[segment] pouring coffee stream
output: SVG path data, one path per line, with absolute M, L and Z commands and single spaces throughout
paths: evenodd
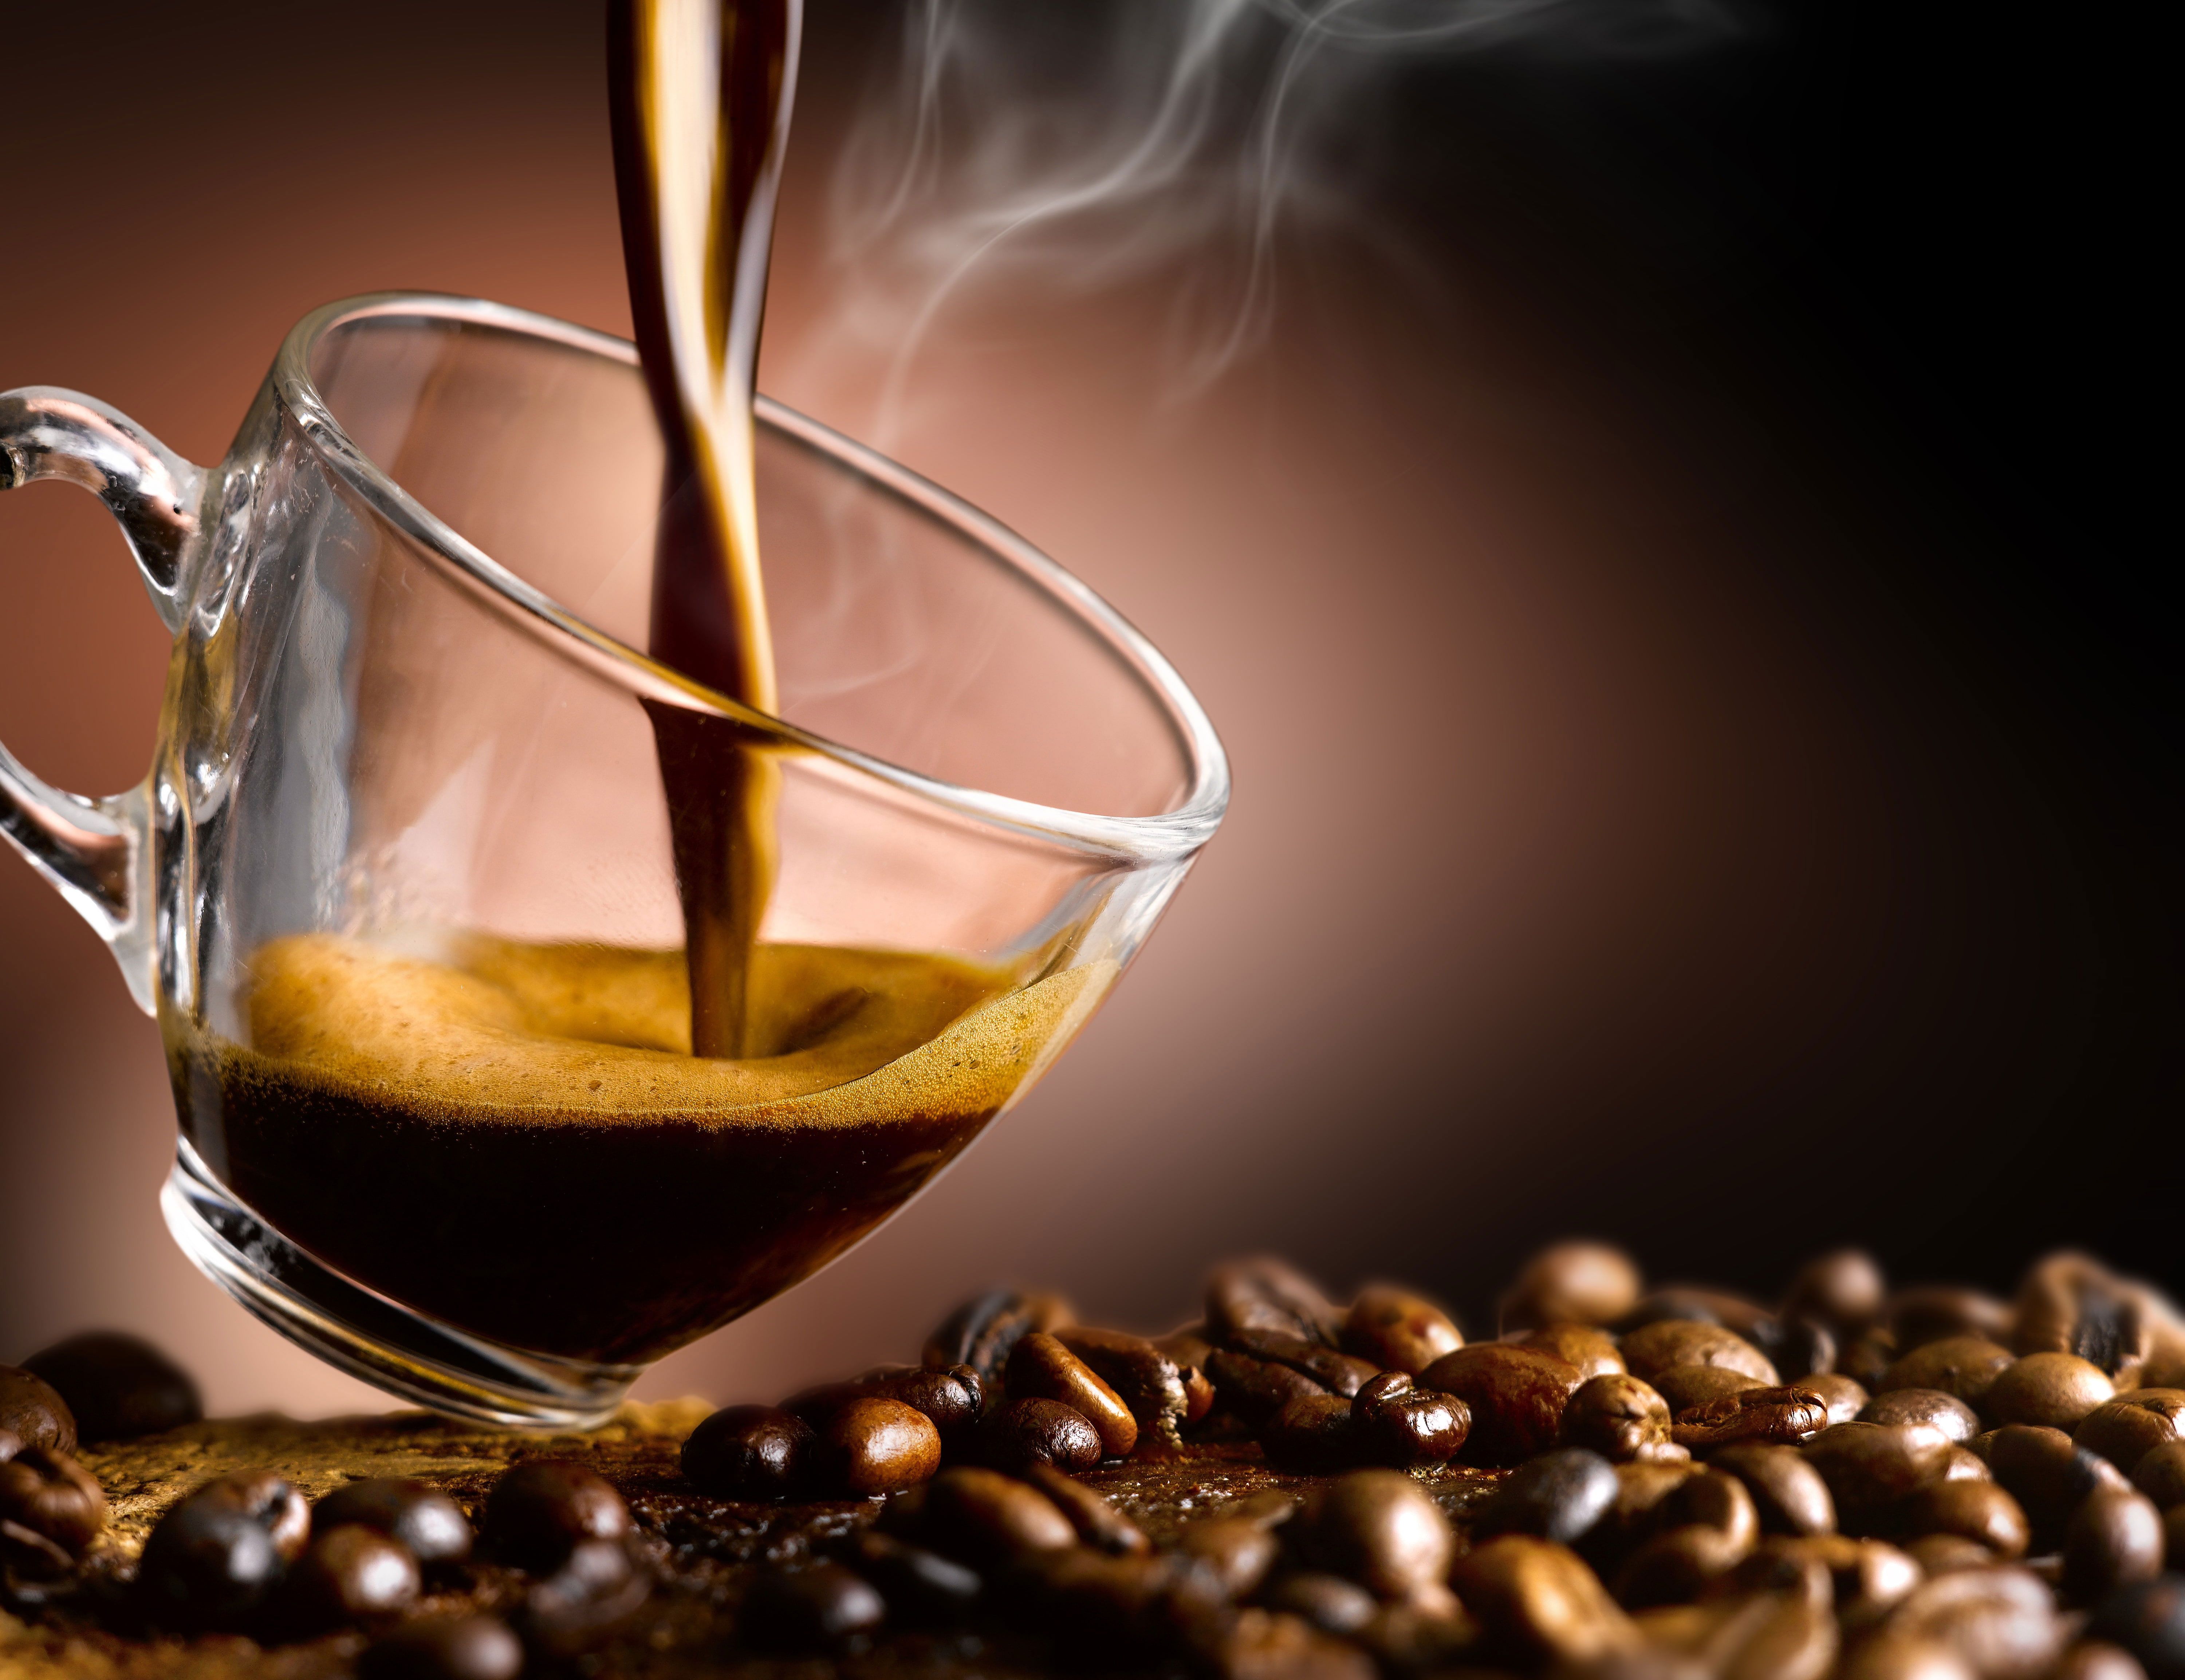
M 637 345 L 668 452 L 651 607 L 650 647 L 654 657 L 759 712 L 774 712 L 779 699 L 757 538 L 752 404 L 776 193 L 789 124 L 801 26 L 801 0 L 612 0 L 608 20 L 611 106 L 623 246 Z M 650 706 L 668 807 L 690 973 L 692 1053 L 740 1058 L 767 1053 L 753 1033 L 752 952 L 776 872 L 780 766 L 735 721 Z

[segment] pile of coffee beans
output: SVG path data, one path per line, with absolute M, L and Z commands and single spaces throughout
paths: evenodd
M 1564 1680 L 2111 1680 L 2185 1676 L 2185 1321 L 2161 1296 L 2074 1254 L 2037 1265 L 2010 1302 L 1951 1287 L 1892 1290 L 1865 1256 L 1833 1253 L 1808 1264 L 1772 1307 L 1698 1287 L 1648 1287 L 1629 1258 L 1601 1244 L 1564 1243 L 1534 1258 L 1504 1298 L 1495 1341 L 1471 1342 L 1433 1302 L 1382 1285 L 1340 1306 L 1288 1265 L 1260 1259 L 1217 1268 L 1193 1323 L 1154 1338 L 1081 1325 L 1059 1298 L 1002 1290 L 971 1301 L 927 1339 L 921 1361 L 712 1414 L 682 1443 L 677 1509 L 749 1535 L 807 1510 L 809 1545 L 756 1548 L 757 1564 L 695 1582 L 610 1483 L 581 1463 L 540 1457 L 516 1464 L 469 1512 L 424 1482 L 358 1481 L 310 1507 L 271 1473 L 212 1481 L 165 1511 L 116 1600 L 142 1628 L 299 1641 L 348 1629 L 366 1680 L 506 1680 L 528 1667 L 618 1672 L 613 1641 L 644 1645 L 647 1617 L 704 1594 L 716 1666 L 917 1650 L 934 1673 L 958 1673 L 991 1638 L 1075 1672 L 1270 1677 L 1554 1676 Z M 73 1458 L 79 1397 L 53 1381 L 0 1366 L 0 1546 L 19 1605 L 70 1575 L 98 1544 L 105 1499 Z M 1166 1466 L 1205 1499 L 1179 1521 L 1137 1499 Z

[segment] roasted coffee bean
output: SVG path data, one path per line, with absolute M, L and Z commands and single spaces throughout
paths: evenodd
M 2031 1526 L 2020 1505 L 2008 1492 L 1992 1482 L 1959 1480 L 1935 1482 L 1912 1494 L 1896 1517 L 1895 1524 L 1910 1536 L 1956 1535 L 1980 1544 L 2000 1561 L 2014 1561 L 2026 1554 L 2031 1540 Z
M 2185 1388 L 2141 1388 L 2119 1396 L 2090 1411 L 2072 1432 L 2077 1443 L 2108 1460 L 2129 1476 L 2149 1450 L 2185 1437 Z
M 1276 1335 L 1333 1349 L 1338 1348 L 1343 1315 L 1312 1281 L 1281 1260 L 1262 1256 L 1231 1262 L 1215 1268 L 1209 1278 L 1204 1321 L 1209 1339 L 1218 1345 L 1238 1345 L 1238 1337 L 1246 1335 Z
M 1510 1339 L 1517 1345 L 1531 1347 L 1551 1353 L 1577 1368 L 1584 1378 L 1624 1372 L 1626 1366 L 1614 1339 L 1607 1331 L 1593 1326 L 1568 1324 L 1553 1324 L 1524 1332 Z
M 37 1448 L 15 1448 L 13 1435 L 0 1437 L 0 1522 L 9 1526 L 0 1532 L 0 1559 L 20 1574 L 36 1578 L 50 1578 L 57 1551 L 63 1566 L 81 1558 L 106 1526 L 107 1504 L 98 1482 L 66 1454 Z
M 506 1622 L 490 1614 L 416 1620 L 383 1633 L 358 1660 L 358 1680 L 515 1680 L 523 1666 L 524 1655 L 521 1643 Z
M 1372 1658 L 1383 1675 L 1465 1674 L 1464 1661 L 1474 1655 L 1478 1641 L 1478 1628 L 1452 1595 L 1445 1593 L 1431 1603 L 1398 1602 L 1378 1605 L 1371 1617 L 1350 1636 Z
M 1299 1617 L 1254 1607 L 1215 1623 L 1208 1623 L 1200 1637 L 1189 1641 L 1195 1667 L 1217 1680 L 1261 1680 L 1261 1677 L 1294 1677 L 1295 1680 L 1377 1680 L 1373 1659 L 1355 1646 L 1323 1634 Z
M 998 1597 L 998 1607 L 1031 1632 L 1043 1635 L 1054 1646 L 1080 1656 L 1152 1658 L 1180 1634 L 1207 1641 L 1234 1618 L 1210 1571 L 1192 1569 L 1174 1552 L 1158 1557 L 1115 1557 L 1080 1548 L 1033 1554 L 1012 1569 Z
M 1271 1582 L 1262 1594 L 1262 1603 L 1271 1610 L 1296 1616 L 1323 1632 L 1340 1636 L 1354 1635 L 1372 1620 L 1380 1605 L 1371 1593 L 1348 1579 L 1327 1572 L 1299 1571 L 1287 1573 Z
M 1673 1527 L 1652 1537 L 1635 1550 L 1617 1571 L 1612 1588 L 1617 1601 L 1629 1610 L 1691 1602 L 1743 1562 L 1752 1551 L 1754 1542 L 1708 1525 L 1690 1524 Z
M 1955 1532 L 1935 1532 L 1905 1539 L 1903 1549 L 1920 1567 L 1924 1576 L 1929 1577 L 1969 1569 L 1987 1568 L 2000 1560 L 1996 1553 L 1978 1542 Z
M 2120 1646 L 2100 1641 L 2082 1641 L 2069 1647 L 2044 1680 L 2148 1680 L 2147 1671 L 2132 1654 Z
M 1954 1572 L 1922 1582 L 1891 1610 L 1882 1625 L 1885 1636 L 1903 1640 L 1931 1640 L 1957 1653 L 1977 1676 L 2039 1676 L 2058 1658 L 2065 1644 L 2065 1630 L 2048 1587 L 2027 1570 L 2013 1566 Z
M 238 1628 L 260 1607 L 281 1579 L 286 1564 L 268 1524 L 237 1499 L 222 1496 L 205 1498 L 201 1491 L 175 1504 L 161 1518 L 146 1541 L 137 1577 L 137 1592 L 142 1613 L 154 1626 L 186 1630 Z
M 596 1472 L 575 1461 L 543 1459 L 521 1462 L 503 1474 L 490 1490 L 483 1515 L 483 1541 L 492 1554 L 502 1561 L 534 1572 L 558 1567 L 579 1542 L 590 1539 L 619 1541 L 632 1530 L 631 1518 L 622 1496 Z
M 1565 1448 L 1534 1458 L 1512 1472 L 1476 1515 L 1472 1531 L 1476 1538 L 1509 1533 L 1530 1534 L 1569 1546 L 1588 1532 L 1617 1502 L 1619 1483 L 1613 1466 L 1606 1458 L 1582 1448 Z
M 1354 1432 L 1366 1461 L 1399 1469 L 1421 1468 L 1447 1462 L 1461 1450 L 1472 1428 L 1469 1408 L 1458 1398 L 1418 1386 L 1402 1371 L 1389 1371 L 1361 1387 L 1350 1406 Z
M 1772 1320 L 1767 1310 L 1754 1301 L 1715 1291 L 1685 1286 L 1673 1286 L 1651 1292 L 1640 1298 L 1614 1327 L 1623 1335 L 1657 1322 L 1680 1321 L 1724 1326 L 1749 1341 Z
M 940 1434 L 925 1414 L 898 1400 L 875 1397 L 857 1398 L 833 1413 L 818 1432 L 817 1458 L 820 1479 L 828 1487 L 855 1496 L 870 1497 L 899 1492 L 929 1479 L 941 1467 L 942 1445 Z
M 2185 1441 L 2174 1441 L 2156 1445 L 2140 1456 L 2131 1476 L 2132 1484 L 2165 1512 L 2185 1504 Z
M 1579 1664 L 1635 1646 L 1638 1636 L 1629 1617 L 1609 1597 L 1598 1578 L 1575 1554 L 1555 1543 L 1525 1536 L 1506 1536 L 1475 1548 L 1457 1561 L 1451 1580 L 1465 1605 L 1479 1620 L 1490 1655 L 1529 1669 L 1555 1663 Z
M 1472 1420 L 1462 1456 L 1469 1462 L 1484 1465 L 1512 1464 L 1549 1448 L 1556 1441 L 1562 1414 L 1570 1397 L 1584 1381 L 1574 1367 L 1545 1352 L 1507 1343 L 1474 1343 L 1439 1359 L 1419 1379 L 1422 1387 L 1450 1395 L 1465 1403 Z
M 1802 1380 L 1798 1386 L 1821 1396 L 1827 1406 L 1830 1426 L 1855 1420 L 1872 1398 L 1864 1386 L 1840 1372 L 1815 1374 Z
M 324 1496 L 312 1510 L 315 1532 L 359 1523 L 393 1537 L 427 1570 L 457 1565 L 469 1557 L 473 1543 L 472 1530 L 460 1507 L 446 1494 L 422 1482 L 394 1478 L 372 1478 L 352 1482 Z
M 1724 1367 L 1693 1365 L 1675 1366 L 1657 1372 L 1651 1381 L 1674 1416 L 1705 1407 L 1744 1392 L 1762 1389 L 1767 1386 L 1745 1373 Z
M 740 1500 L 775 1500 L 795 1497 L 809 1486 L 818 1473 L 819 1453 L 818 1436 L 803 1419 L 783 1409 L 746 1404 L 722 1409 L 704 1418 L 681 1448 L 680 1465 L 684 1476 L 702 1492 L 718 1498 Z
M 1819 1257 L 1801 1267 L 1787 1292 L 1780 1312 L 1785 1318 L 1808 1318 L 1828 1326 L 1841 1341 L 1855 1337 L 1874 1325 L 1884 1309 L 1886 1286 L 1876 1262 L 1861 1250 L 1845 1249 Z
M 932 1334 L 924 1348 L 920 1364 L 930 1369 L 946 1370 L 960 1365 L 970 1367 L 984 1382 L 997 1383 L 1010 1352 L 1021 1335 L 1032 1331 L 1048 1332 L 1075 1320 L 1069 1305 L 1057 1296 L 996 1290 L 967 1302 Z
M 1801 1575 L 1806 1564 L 1819 1566 L 1827 1577 L 1835 1606 L 1851 1622 L 1864 1625 L 1908 1593 L 1925 1577 L 1916 1562 L 1902 1549 L 1878 1541 L 1829 1534 L 1799 1538 L 1772 1537 L 1763 1540 L 1724 1584 L 1751 1590 L 1768 1590 Z
M 1226 1598 L 1234 1600 L 1251 1596 L 1269 1574 L 1282 1549 L 1279 1539 L 1264 1526 L 1242 1516 L 1219 1516 L 1188 1524 L 1178 1531 L 1172 1543 L 1178 1553 L 1204 1571 Z
M 1101 1451 L 1106 1457 L 1125 1457 L 1136 1447 L 1138 1432 L 1137 1420 L 1120 1398 L 1081 1359 L 1053 1336 L 1031 1331 L 1019 1340 L 1005 1368 L 1005 1386 L 1012 1400 L 1028 1398 L 1057 1401 L 1083 1415 L 1098 1434 Z
M 377 1528 L 351 1522 L 332 1527 L 318 1533 L 288 1571 L 281 1588 L 282 1621 L 290 1630 L 307 1634 L 398 1616 L 415 1604 L 422 1590 L 419 1562 L 402 1543 Z
M 1897 1359 L 1873 1387 L 1876 1395 L 1904 1388 L 1935 1389 L 1948 1393 L 1979 1410 L 1990 1386 L 2015 1359 L 2008 1349 L 1992 1342 L 1976 1337 L 1951 1337 L 1925 1342 Z
M 1854 1422 L 1825 1429 L 1804 1448 L 1809 1461 L 1826 1482 L 1836 1504 L 1840 1522 L 1858 1532 L 1885 1509 L 1941 1476 L 1953 1443 L 1931 1425 L 1885 1425 Z
M 1813 1438 L 1828 1426 L 1826 1405 L 1819 1395 L 1799 1387 L 1754 1388 L 1740 1391 L 1706 1405 L 1678 1415 L 1672 1428 L 1672 1441 L 1702 1456 L 1727 1446 L 1747 1443 L 1800 1445 Z
M 1891 1391 L 1873 1398 L 1858 1414 L 1858 1420 L 1885 1425 L 1931 1424 L 1951 1440 L 1961 1443 L 1970 1441 L 1982 1430 L 1979 1417 L 1971 1408 L 1954 1396 L 1940 1390 L 1907 1388 Z
M 1757 1509 L 1742 1482 L 1727 1473 L 1708 1468 L 1684 1478 L 1670 1489 L 1656 1508 L 1653 1520 L 1665 1530 L 1694 1525 L 1718 1529 L 1735 1542 L 1739 1560 L 1757 1543 L 1759 1532 Z
M 996 1469 L 1014 1472 L 1036 1464 L 1048 1465 L 1069 1472 L 1091 1469 L 1102 1458 L 1101 1439 L 1091 1422 L 1072 1407 L 1043 1398 L 1009 1400 L 989 1414 L 981 1429 L 981 1452 L 986 1463 Z
M 1832 1533 L 1837 1527 L 1834 1500 L 1819 1471 L 1799 1450 L 1785 1445 L 1746 1444 L 1727 1447 L 1710 1457 L 1709 1468 L 1735 1476 L 1751 1497 L 1762 1532 L 1795 1538 Z
M 2120 1645 L 2132 1654 L 2146 1670 L 2151 1680 L 2173 1680 L 2185 1674 L 2185 1574 L 2167 1573 L 2154 1580 L 2122 1588 L 2096 1608 L 2087 1627 L 2088 1635 Z
M 1212 1409 L 1216 1397 L 1207 1365 L 1214 1350 L 1209 1342 L 1188 1327 L 1152 1340 L 1156 1351 L 1176 1364 L 1183 1385 L 1186 1399 L 1184 1423 L 1197 1422 Z
M 1092 1487 L 1048 1465 L 1035 1465 L 1024 1471 L 1023 1478 L 1045 1495 L 1067 1516 L 1083 1544 L 1114 1555 L 1139 1555 L 1150 1550 L 1149 1538 L 1118 1506 Z
M 1448 1523 L 1433 1500 L 1410 1476 L 1388 1469 L 1355 1471 L 1311 1492 L 1286 1532 L 1304 1562 L 1354 1579 L 1383 1598 L 1402 1598 L 1444 1581 L 1455 1542 Z
M 1157 1441 L 1173 1450 L 1181 1448 L 1181 1427 L 1194 1415 L 1182 1369 L 1149 1340 L 1118 1331 L 1074 1327 L 1056 1332 L 1056 1339 L 1091 1369 L 1122 1401 L 1137 1424 L 1142 1437 Z
M 1380 1372 L 1380 1368 L 1371 1362 L 1293 1337 L 1266 1331 L 1238 1331 L 1230 1339 L 1231 1350 L 1262 1361 L 1282 1365 L 1306 1376 L 1326 1391 L 1348 1397 L 1355 1395 L 1360 1387 Z
M 1612 1373 L 1589 1379 L 1571 1394 L 1559 1422 L 1559 1437 L 1564 1445 L 1584 1448 L 1615 1463 L 1665 1457 L 1664 1449 L 1670 1447 L 1670 1413 L 1663 1397 L 1645 1381 L 1623 1373 Z M 1674 1456 L 1688 1457 L 1687 1449 L 1677 1448 Z
M 2165 1541 L 2161 1515 L 2150 1500 L 2132 1489 L 2102 1488 L 2087 1496 L 2070 1519 L 2065 1537 L 2063 1589 L 2072 1600 L 2082 1605 L 2096 1605 L 2118 1588 L 2154 1578 L 2163 1571 Z
M 62 1397 L 43 1380 L 27 1370 L 0 1364 L 0 1432 L 13 1436 L 25 1448 L 72 1454 L 78 1443 L 78 1428 L 72 1412 Z
M 1839 1348 L 1836 1370 L 1871 1391 L 1881 1380 L 1902 1353 L 1893 1336 L 1884 1329 L 1872 1329 Z
M 1260 1441 L 1268 1462 L 1277 1469 L 1295 1473 L 1326 1475 L 1360 1467 L 1366 1461 L 1365 1444 L 1355 1426 L 1353 1400 L 1338 1395 L 1322 1393 L 1301 1396 L 1289 1402 L 1260 1430 Z
M 1922 1286 L 1902 1291 L 1888 1303 L 1888 1326 L 1901 1350 L 1907 1353 L 1927 1343 L 1948 1339 L 1972 1339 L 2008 1344 L 2013 1332 L 2013 1314 L 2006 1304 L 1978 1292 L 1952 1287 Z
M 1629 1372 L 1651 1382 L 1672 1367 L 1682 1365 L 1716 1366 L 1739 1372 L 1769 1387 L 1779 1386 L 1780 1379 L 1773 1365 L 1750 1342 L 1720 1325 L 1679 1320 L 1665 1320 L 1640 1327 L 1624 1337 L 1620 1348 Z
M 644 1605 L 650 1593 L 650 1578 L 634 1565 L 627 1539 L 590 1538 L 578 1540 L 553 1571 L 536 1579 L 528 1593 L 517 1618 L 517 1630 L 525 1641 L 552 1656 L 570 1655 L 626 1619 Z
M 1359 1292 L 1344 1319 L 1339 1339 L 1343 1350 L 1372 1365 L 1380 1371 L 1401 1371 L 1415 1376 L 1439 1357 L 1464 1345 L 1464 1338 L 1450 1316 L 1433 1303 L 1392 1285 L 1372 1285 Z
M 1985 1680 L 1967 1660 L 1949 1646 L 1937 1640 L 1885 1633 L 1858 1643 L 1839 1672 L 1842 1680 Z
M 1735 1608 L 1707 1647 L 1721 1680 L 1823 1680 L 1834 1671 L 1841 1641 L 1836 1621 L 1825 1606 L 1799 1599 L 1767 1598 Z
M 152 1344 L 137 1337 L 118 1331 L 88 1331 L 66 1338 L 25 1359 L 22 1368 L 38 1376 L 63 1398 L 74 1418 L 80 1441 L 89 1443 L 137 1438 L 197 1421 L 203 1416 L 198 1391 L 192 1378 Z
M 881 1532 L 866 1529 L 850 1538 L 843 1557 L 847 1565 L 879 1589 L 892 1621 L 915 1624 L 945 1625 L 961 1620 L 981 1600 L 984 1585 L 978 1573 L 964 1564 Z
M 738 1628 L 746 1644 L 759 1650 L 787 1654 L 833 1650 L 880 1628 L 887 1610 L 880 1593 L 867 1580 L 838 1564 L 823 1561 L 792 1573 L 776 1570 L 764 1572 L 753 1578 L 740 1607 Z
M 1945 1481 L 1965 1481 L 1990 1482 L 1993 1480 L 1992 1471 L 1982 1456 L 1973 1452 L 1968 1445 L 1953 1443 L 1946 1454 L 1939 1479 Z
M 1776 1368 L 1781 1378 L 1789 1382 L 1834 1370 L 1839 1353 L 1835 1334 L 1825 1325 L 1803 1318 L 1784 1320 L 1763 1319 L 1745 1333 Z
M 1075 1547 L 1080 1537 L 1067 1515 L 1036 1487 L 1019 1479 L 983 1468 L 957 1467 L 944 1470 L 919 1490 L 891 1502 L 882 1522 L 904 1530 L 903 1537 L 979 1568 L 1005 1564 L 1031 1554 Z
M 2025 1426 L 2010 1426 L 1976 1437 L 1970 1446 L 1988 1465 L 1996 1482 L 2020 1502 L 2037 1537 L 2058 1539 L 2066 1521 L 2087 1495 L 2103 1487 L 2121 1487 L 2128 1484 L 2113 1465 L 2080 1447 L 2059 1430 Z
M 878 1368 L 848 1381 L 817 1385 L 787 1398 L 778 1409 L 801 1420 L 816 1432 L 824 1432 L 830 1420 L 846 1408 L 864 1399 L 886 1399 L 909 1406 L 928 1418 L 947 1446 L 960 1447 L 970 1443 L 983 1414 L 988 1385 L 971 1366 L 962 1365 L 944 1369 L 899 1366 Z
M 1575 1242 L 1556 1244 L 1532 1259 L 1500 1303 L 1500 1334 L 1560 1322 L 1607 1326 L 1623 1319 L 1638 1301 L 1641 1283 L 1639 1271 L 1629 1258 L 1619 1250 L 1599 1243 Z
M 2023 1281 L 2017 1298 L 2011 1345 L 2021 1356 L 2042 1353 L 2067 1353 L 2085 1359 L 2113 1380 L 2140 1370 L 2153 1351 L 2153 1324 L 2139 1291 L 2125 1284 L 2090 1258 L 2075 1253 L 2060 1253 L 2035 1264 Z
M 1223 1348 L 1210 1352 L 1205 1369 L 1221 1407 L 1255 1428 L 1261 1427 L 1291 1401 L 1305 1395 L 1326 1395 L 1329 1391 L 1309 1376 L 1287 1365 L 1255 1359 Z
M 2072 1429 L 2095 1409 L 2115 1397 L 2114 1383 L 2096 1365 L 2073 1354 L 2053 1352 L 2028 1354 L 2000 1371 L 1982 1398 L 1980 1409 L 1994 1425 L 2017 1424 Z

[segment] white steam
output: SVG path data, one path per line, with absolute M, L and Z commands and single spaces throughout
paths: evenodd
M 1745 33 L 1754 0 L 909 0 L 893 80 L 863 103 L 838 169 L 831 210 L 833 254 L 844 288 L 830 331 L 861 338 L 891 369 L 876 419 L 886 427 L 921 348 L 947 311 L 970 309 L 988 285 L 1086 292 L 1161 274 L 1173 276 L 1172 388 L 1200 389 L 1264 339 L 1273 313 L 1276 234 L 1354 215 L 1358 146 L 1372 133 L 1377 96 L 1403 66 L 1440 55 L 1495 52 L 1588 59 L 1651 59 L 1685 54 Z

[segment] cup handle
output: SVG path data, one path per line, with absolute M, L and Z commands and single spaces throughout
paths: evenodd
M 160 617 L 171 631 L 179 631 L 186 609 L 184 593 L 200 535 L 208 472 L 176 455 L 123 415 L 93 399 L 62 388 L 32 387 L 0 393 L 0 491 L 48 477 L 68 480 L 96 494 L 120 522 Z M 144 786 L 109 798 L 90 799 L 52 787 L 31 773 L 0 743 L 0 831 L 92 926 L 112 950 L 138 1006 L 150 1014 L 155 1008 L 149 924 L 149 810 Z

